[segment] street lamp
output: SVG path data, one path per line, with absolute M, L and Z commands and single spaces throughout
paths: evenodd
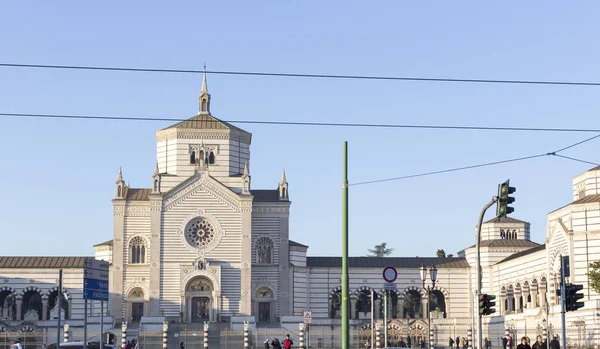
M 427 278 L 427 274 L 428 268 L 423 264 L 420 271 L 423 289 L 426 291 L 427 301 L 427 307 L 426 312 L 428 320 L 428 347 L 432 349 L 431 336 L 431 322 L 429 309 L 430 307 L 430 295 L 434 288 L 435 288 L 435 284 L 437 279 L 437 267 L 433 266 L 429 268 L 429 272 L 431 281 L 431 286 L 429 285 L 426 286 L 425 283 Z

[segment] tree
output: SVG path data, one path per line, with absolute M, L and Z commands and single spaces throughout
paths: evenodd
M 438 249 L 436 253 L 437 257 L 440 258 L 444 258 L 446 257 L 446 253 L 445 253 L 444 249 Z
M 590 286 L 595 292 L 600 293 L 600 261 L 595 261 L 590 264 L 589 278 L 590 280 Z
M 370 255 L 368 256 L 373 257 L 383 257 L 388 256 L 392 253 L 394 249 L 392 248 L 387 248 L 387 243 L 384 242 L 380 244 L 375 246 L 374 249 L 369 249 Z
M 453 254 L 449 254 L 448 253 L 447 258 L 453 258 Z

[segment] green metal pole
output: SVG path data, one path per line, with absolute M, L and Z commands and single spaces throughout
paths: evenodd
M 349 286 L 348 263 L 348 182 L 348 142 L 345 140 L 344 145 L 343 175 L 342 212 L 342 292 L 342 300 L 341 304 L 342 318 L 342 342 L 341 349 L 350 349 L 350 345 L 349 340 L 350 336 L 349 325 Z

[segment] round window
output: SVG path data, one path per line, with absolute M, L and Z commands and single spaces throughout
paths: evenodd
M 216 235 L 214 226 L 207 220 L 203 218 L 197 218 L 192 220 L 186 225 L 185 232 L 185 238 L 188 243 L 193 247 L 200 248 L 204 247 L 211 243 L 215 239 Z

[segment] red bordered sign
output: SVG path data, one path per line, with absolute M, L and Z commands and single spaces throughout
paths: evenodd
M 385 268 L 384 268 L 382 273 L 383 277 L 384 280 L 389 283 L 393 283 L 397 278 L 397 271 L 394 267 L 390 266 L 389 266 Z

